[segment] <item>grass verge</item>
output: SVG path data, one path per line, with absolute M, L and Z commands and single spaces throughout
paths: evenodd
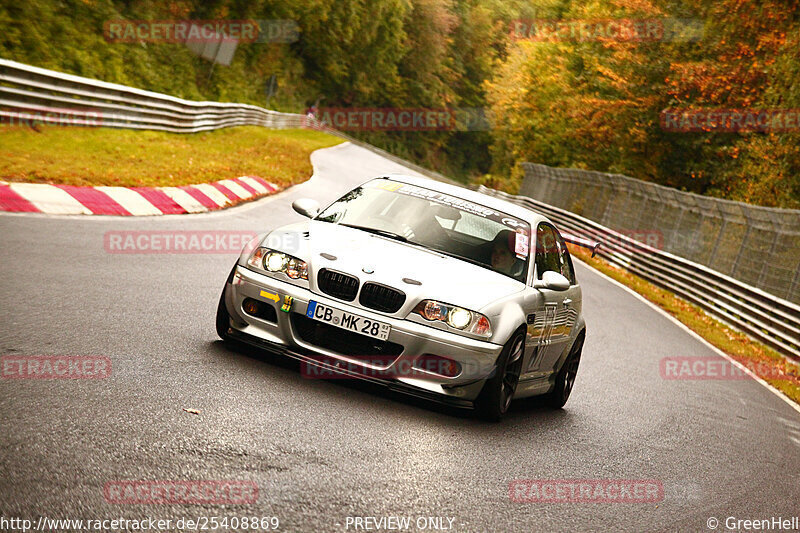
M 791 374 L 797 371 L 776 351 L 731 328 L 706 314 L 702 309 L 639 277 L 614 266 L 599 257 L 591 258 L 591 252 L 573 245 L 568 245 L 571 254 L 594 268 L 630 288 L 661 308 L 701 336 L 710 343 L 745 366 L 795 402 L 800 404 L 800 376 Z
M 102 128 L 62 127 L 37 125 L 36 129 L 28 127 L 0 127 L 0 179 L 8 181 L 89 186 L 99 185 L 118 186 L 174 186 L 195 184 L 242 176 L 259 176 L 281 187 L 285 187 L 308 179 L 313 172 L 309 157 L 314 150 L 342 143 L 341 139 L 318 131 L 296 129 L 288 130 L 272 130 L 255 126 L 244 126 L 199 133 L 187 134 Z

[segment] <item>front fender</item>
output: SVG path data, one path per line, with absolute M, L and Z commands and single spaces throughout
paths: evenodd
M 493 334 L 490 340 L 497 344 L 505 344 L 514 332 L 519 328 L 526 325 L 526 314 L 523 303 L 526 296 L 524 292 L 518 292 L 491 303 L 480 310 L 480 312 L 488 317 L 492 325 L 493 330 Z
M 585 322 L 582 315 L 581 315 L 576 323 L 575 327 L 573 329 L 573 334 L 570 339 L 569 348 L 562 353 L 558 361 L 556 367 L 560 370 L 571 352 L 576 341 L 582 335 L 585 339 L 586 329 Z
M 247 261 L 252 253 L 262 242 L 269 233 L 261 233 L 256 236 L 247 243 L 243 248 L 237 261 L 237 264 L 243 267 L 246 267 Z

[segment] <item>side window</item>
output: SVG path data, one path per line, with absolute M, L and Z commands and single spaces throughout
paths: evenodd
M 550 271 L 561 272 L 561 263 L 558 245 L 558 240 L 554 229 L 549 225 L 544 223 L 540 223 L 537 228 L 536 241 L 536 250 L 535 259 L 537 278 L 542 279 L 543 272 Z
M 569 252 L 565 243 L 560 234 L 557 235 L 558 239 L 560 270 L 561 274 L 565 276 L 569 280 L 571 285 L 575 285 L 576 281 L 573 266 Z
M 541 222 L 537 228 L 536 257 L 535 259 L 537 276 L 540 280 L 545 271 L 554 271 L 560 273 L 566 277 L 572 285 L 576 284 L 575 276 L 571 258 L 565 243 L 560 235 L 551 225 Z

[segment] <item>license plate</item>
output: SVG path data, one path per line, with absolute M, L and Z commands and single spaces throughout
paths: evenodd
M 346 330 L 382 340 L 387 340 L 391 330 L 391 325 L 363 317 L 322 304 L 312 300 L 309 302 L 306 315 L 310 318 L 339 327 Z

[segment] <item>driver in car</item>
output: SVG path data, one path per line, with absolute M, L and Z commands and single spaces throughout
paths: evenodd
M 507 230 L 501 230 L 494 239 L 491 257 L 491 264 L 492 268 L 508 275 L 513 275 L 512 270 L 516 262 L 516 258 L 512 248 L 515 236 L 513 231 Z

